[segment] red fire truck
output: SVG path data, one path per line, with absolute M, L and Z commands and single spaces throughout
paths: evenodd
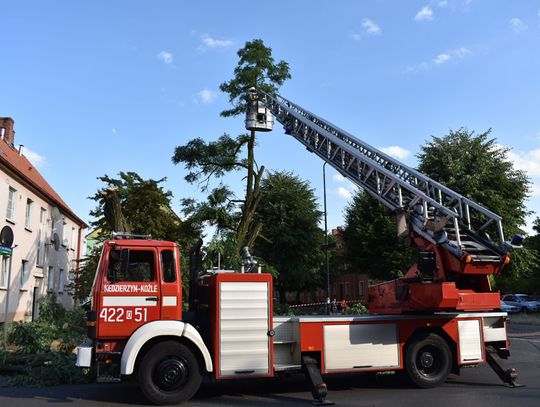
M 356 372 L 404 371 L 413 384 L 420 387 L 432 387 L 442 384 L 450 373 L 459 374 L 461 367 L 488 363 L 506 384 L 517 387 L 515 369 L 504 370 L 496 359 L 510 356 L 506 328 L 507 314 L 499 311 L 499 293 L 491 292 L 488 276 L 500 272 L 509 261 L 508 246 L 520 244 L 519 237 L 505 243 L 500 217 L 357 139 L 337 127 L 279 96 L 253 91 L 245 125 L 249 130 L 264 131 L 271 130 L 274 117 L 283 124 L 285 131 L 389 208 L 397 216 L 401 234 L 408 234 L 419 249 L 418 259 L 402 279 L 374 286 L 370 290 L 370 314 L 357 316 L 332 315 L 281 317 L 273 315 L 272 277 L 262 272 L 247 254 L 241 271 L 213 270 L 201 272 L 201 241 L 191 252 L 189 310 L 182 311 L 182 281 L 177 243 L 152 240 L 148 237 L 116 234 L 104 244 L 91 295 L 91 308 L 88 314 L 88 339 L 78 347 L 77 366 L 88 367 L 97 364 L 99 381 L 118 381 L 122 376 L 137 375 L 143 394 L 155 404 L 173 404 L 192 398 L 205 375 L 217 380 L 275 377 L 283 373 L 303 372 L 311 383 L 314 403 L 328 404 L 322 375 Z M 488 234 L 498 234 L 498 242 L 492 241 Z

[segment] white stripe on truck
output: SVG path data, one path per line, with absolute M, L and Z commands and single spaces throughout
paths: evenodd
M 162 301 L 163 306 L 177 306 L 177 297 L 175 296 L 163 296 L 163 303 Z
M 147 300 L 147 298 L 152 298 L 152 296 L 143 296 L 103 296 L 103 307 L 110 306 L 157 306 L 158 302 L 157 301 Z

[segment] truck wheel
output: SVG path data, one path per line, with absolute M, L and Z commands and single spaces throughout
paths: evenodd
M 452 353 L 446 341 L 437 334 L 431 333 L 429 335 L 411 339 L 411 343 L 407 346 L 405 353 L 405 369 L 408 377 L 414 385 L 423 388 L 435 387 L 443 383 L 450 373 L 452 366 Z
M 191 350 L 186 346 L 180 343 L 173 341 L 165 341 L 157 344 L 146 353 L 141 361 L 138 370 L 138 380 L 142 391 L 146 398 L 153 403 L 162 405 L 169 404 L 176 404 L 189 399 L 196 393 L 199 388 L 202 381 L 202 377 L 198 360 Z

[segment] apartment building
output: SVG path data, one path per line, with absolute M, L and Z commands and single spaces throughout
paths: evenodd
M 35 167 L 24 155 L 24 150 L 15 146 L 14 120 L 10 118 L 0 118 L 0 291 L 0 322 L 7 321 L 33 320 L 38 314 L 38 300 L 48 293 L 55 293 L 60 303 L 67 307 L 72 305 L 73 301 L 69 285 L 78 269 L 82 255 L 84 229 L 87 225 L 75 214 L 47 182 Z M 7 316 L 5 311 L 8 298 Z

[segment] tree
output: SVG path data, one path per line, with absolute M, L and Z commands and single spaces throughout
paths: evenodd
M 180 219 L 170 208 L 172 195 L 170 191 L 164 190 L 161 185 L 167 178 L 156 180 L 150 179 L 146 180 L 142 178 L 135 172 L 119 172 L 119 178 L 112 178 L 107 175 L 97 178 L 107 186 L 99 190 L 90 199 L 96 201 L 98 205 L 90 214 L 97 220 L 91 222 L 91 226 L 100 229 L 103 235 L 107 236 L 113 231 L 106 215 L 105 205 L 107 197 L 104 193 L 113 190 L 117 191 L 121 211 L 127 222 L 131 233 L 138 234 L 150 234 L 153 238 L 162 240 L 177 241 L 182 237 Z
M 104 175 L 98 179 L 106 184 L 105 187 L 99 189 L 90 199 L 97 201 L 97 206 L 90 214 L 96 219 L 90 224 L 93 228 L 99 230 L 99 240 L 104 240 L 109 237 L 112 231 L 117 228 L 137 234 L 149 234 L 155 239 L 179 242 L 181 251 L 185 254 L 196 236 L 196 232 L 190 224 L 181 222 L 179 217 L 170 208 L 172 193 L 160 186 L 167 178 L 156 180 L 150 179 L 146 180 L 142 178 L 135 172 L 119 172 L 119 178 L 114 178 Z M 85 258 L 80 271 L 76 276 L 73 285 L 74 297 L 78 299 L 84 299 L 88 296 L 97 267 L 101 250 L 99 243 Z M 184 264 L 186 256 L 180 257 Z
M 206 192 L 211 178 L 218 178 L 231 171 L 246 171 L 244 199 L 236 200 L 228 188 L 220 186 L 219 191 L 213 190 L 211 194 L 219 193 L 222 203 L 227 202 L 238 206 L 238 215 L 231 218 L 236 223 L 227 225 L 228 229 L 234 230 L 237 252 L 245 245 L 251 246 L 263 225 L 253 222 L 253 217 L 261 198 L 260 184 L 265 170 L 264 166 L 257 166 L 254 152 L 256 141 L 255 131 L 248 134 L 243 134 L 233 137 L 225 133 L 216 141 L 206 142 L 200 138 L 193 139 L 185 145 L 176 147 L 172 160 L 176 164 L 182 163 L 189 171 L 185 178 L 190 183 L 198 182 L 202 190 Z M 273 94 L 290 76 L 288 63 L 284 61 L 274 62 L 271 48 L 265 46 L 262 40 L 256 39 L 248 42 L 237 53 L 239 60 L 232 79 L 220 85 L 220 90 L 228 94 L 233 108 L 221 112 L 221 116 L 226 117 L 236 116 L 245 112 L 249 88 L 253 87 Z M 210 211 L 208 205 L 197 205 L 206 216 L 211 215 L 216 212 Z M 208 217 L 205 221 L 217 221 Z M 199 220 L 204 217 L 198 215 Z
M 421 148 L 421 152 L 418 156 L 420 162 L 419 171 L 503 217 L 504 234 L 507 238 L 517 233 L 523 233 L 522 227 L 525 223 L 525 218 L 528 214 L 525 204 L 526 199 L 530 190 L 530 182 L 525 172 L 515 169 L 512 162 L 508 158 L 509 149 L 498 145 L 495 139 L 488 139 L 492 130 L 476 135 L 464 127 L 441 138 L 434 136 L 431 141 Z M 513 279 L 528 275 L 531 267 L 535 260 L 535 254 L 528 249 L 512 250 L 512 261 L 503 274 L 494 278 L 500 286 Z
M 324 233 L 318 226 L 321 214 L 318 208 L 314 192 L 309 183 L 288 172 L 274 172 L 264 178 L 261 185 L 262 199 L 255 213 L 255 219 L 263 225 L 263 231 L 255 242 L 254 253 L 276 270 L 278 274 L 275 284 L 280 296 L 280 302 L 285 303 L 285 292 L 310 288 L 317 285 L 321 285 L 323 276 L 322 272 L 323 256 L 320 246 L 323 242 Z
M 359 192 L 353 196 L 352 202 L 345 208 L 345 225 L 343 233 L 343 239 L 345 247 L 344 261 L 356 270 L 367 274 L 376 279 L 387 280 L 401 277 L 410 265 L 413 257 L 413 252 L 405 240 L 397 236 L 397 225 L 389 210 L 366 193 Z
M 509 149 L 498 145 L 495 139 L 488 139 L 492 130 L 476 135 L 464 128 L 454 131 L 450 130 L 449 134 L 441 138 L 433 136 L 432 140 L 425 145 L 421 147 L 421 152 L 418 156 L 420 163 L 418 170 L 433 179 L 480 204 L 503 217 L 505 236 L 511 236 L 516 233 L 524 233 L 520 228 L 525 224 L 525 218 L 528 213 L 525 204 L 530 188 L 530 183 L 525 173 L 514 168 L 512 163 L 508 158 Z

